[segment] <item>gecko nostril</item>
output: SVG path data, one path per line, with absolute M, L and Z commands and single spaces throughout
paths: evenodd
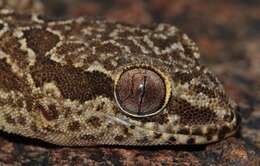
M 166 86 L 165 82 L 158 72 L 149 69 L 140 67 L 138 68 L 133 68 L 126 71 L 122 73 L 116 83 L 114 93 L 115 91 L 115 98 L 121 110 L 127 114 L 131 116 L 138 117 L 142 117 L 154 115 L 158 113 L 164 105 L 166 98 Z

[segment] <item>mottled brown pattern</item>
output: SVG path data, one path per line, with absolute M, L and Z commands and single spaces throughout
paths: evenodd
M 79 122 L 78 121 L 74 121 L 68 124 L 68 130 L 69 130 L 74 132 L 80 130 L 80 126 L 81 127 Z
M 91 125 L 96 128 L 100 127 L 102 122 L 103 121 L 99 120 L 101 119 L 95 116 L 94 116 L 90 117 L 90 118 L 86 120 L 86 124 L 87 122 L 90 126 Z
M 57 86 L 61 92 L 63 97 L 67 99 L 76 100 L 83 102 L 94 98 L 99 95 L 108 97 L 112 98 L 111 93 L 112 95 L 112 81 L 109 77 L 102 73 L 98 71 L 89 72 L 85 72 L 81 69 L 68 65 L 67 66 L 63 66 L 60 64 L 46 58 L 41 58 L 39 57 L 36 64 L 32 67 L 31 71 L 32 75 L 37 87 L 41 87 L 46 82 L 50 82 L 54 81 Z
M 112 52 L 117 55 L 118 54 L 122 53 L 122 49 L 121 51 L 120 47 L 113 45 L 115 44 L 109 43 L 105 43 L 107 44 L 98 45 L 100 44 L 94 46 L 96 46 L 97 53 L 103 53 Z
M 66 43 L 62 44 L 59 48 L 58 46 L 56 53 L 60 55 L 64 54 L 71 53 L 77 54 L 77 50 L 81 48 L 84 48 L 85 47 L 83 43 Z M 74 57 L 78 55 L 76 55 L 71 56 Z
M 27 123 L 26 118 L 21 115 L 17 117 L 17 123 L 18 123 L 23 126 L 26 126 Z
M 24 100 L 27 105 L 11 105 L 12 114 L 16 115 L 15 111 L 27 109 L 28 117 L 34 123 L 30 124 L 31 132 L 26 135 L 56 144 L 65 145 L 93 145 L 106 144 L 139 145 L 150 145 L 165 144 L 168 139 L 154 136 L 157 132 L 177 138 L 172 144 L 187 144 L 188 138 L 193 138 L 190 132 L 182 133 L 183 125 L 205 127 L 224 121 L 219 117 L 233 111 L 233 107 L 226 98 L 218 98 L 219 102 L 211 102 L 210 96 L 201 96 L 199 91 L 193 90 L 192 86 L 200 85 L 220 91 L 224 91 L 219 83 L 206 76 L 207 70 L 199 65 L 198 61 L 199 55 L 197 47 L 187 36 L 174 27 L 167 24 L 162 24 L 145 27 L 141 27 L 99 20 L 90 20 L 83 18 L 65 21 L 55 21 L 45 22 L 37 16 L 33 15 L 31 22 L 37 22 L 38 26 L 32 25 L 23 28 L 12 26 L 10 32 L 15 31 L 23 48 L 26 52 L 26 56 L 29 62 L 21 72 L 32 89 L 32 93 L 22 94 L 20 100 Z M 144 94 L 150 97 L 152 104 L 146 104 L 147 108 L 153 104 L 157 105 L 154 116 L 147 118 L 134 118 L 124 114 L 115 101 L 114 92 L 114 83 L 120 73 L 141 66 L 156 71 L 164 83 L 159 86 L 166 89 L 161 95 L 150 95 L 156 86 L 147 86 Z M 89 135 L 94 132 L 100 139 L 89 142 L 80 140 L 82 135 Z M 216 139 L 207 140 L 204 134 L 193 143 L 199 144 L 217 141 Z M 225 138 L 236 131 L 234 125 L 238 125 L 235 118 L 229 123 L 232 128 Z M 22 134 L 26 132 L 23 125 L 16 128 L 12 128 L 12 132 Z M 217 104 L 227 111 L 217 114 L 215 108 Z M 114 140 L 115 135 L 123 135 L 125 139 L 120 142 Z M 169 97 L 174 101 L 181 97 L 184 102 L 168 103 Z M 50 137 L 41 137 L 39 131 L 47 132 Z M 92 115 L 101 119 L 95 124 L 91 119 Z M 160 45 L 157 40 L 168 41 L 168 45 Z M 122 42 L 123 40 L 132 42 L 135 46 L 132 53 L 132 45 L 128 45 L 129 42 Z M 187 77 L 182 77 L 175 74 L 179 72 L 187 75 Z M 41 108 L 35 109 L 36 104 L 41 102 Z M 129 34 L 128 38 L 122 38 L 122 34 Z M 78 134 L 75 136 L 69 135 L 70 131 Z M 185 49 L 189 50 L 189 55 L 185 55 Z M 13 14 L 15 18 L 19 18 L 18 14 Z M 197 102 L 192 104 L 189 98 Z M 35 110 L 43 115 L 35 114 Z M 50 126 L 57 128 L 53 131 Z M 92 125 L 87 125 L 87 120 Z M 124 85 L 129 86 L 127 81 Z M 182 90 L 184 87 L 189 91 Z M 10 24 L 10 20 L 5 20 Z M 99 126 L 104 126 L 100 130 Z M 66 45 L 68 49 L 64 50 Z
M 10 55 L 11 60 L 12 58 L 13 63 L 17 64 L 20 68 L 23 68 L 28 65 L 28 60 L 26 54 L 27 54 L 26 51 L 22 50 L 21 49 L 21 44 L 19 43 L 17 38 L 12 35 L 12 33 L 8 32 L 10 33 L 6 33 L 2 36 L 1 37 L 0 41 L 0 45 L 2 49 L 6 54 Z
M 24 91 L 28 90 L 28 88 L 26 84 L 25 80 L 24 80 L 13 73 L 10 65 L 6 63 L 6 59 L 0 59 L 0 88 L 5 90 L 6 91 L 10 90 L 19 91 Z
M 91 50 L 85 47 L 86 46 L 82 43 L 63 43 L 63 44 L 57 47 L 56 48 L 55 54 L 59 55 L 60 57 L 64 57 L 67 63 L 67 64 L 71 65 L 76 62 L 79 61 L 80 55 L 83 54 L 91 55 Z M 84 66 L 90 66 L 86 64 L 85 64 Z M 51 53 L 50 55 L 54 54 L 55 53 Z M 89 58 L 87 59 L 91 61 Z
M 88 141 L 92 141 L 91 142 L 95 141 L 96 137 L 94 135 L 90 135 L 86 134 L 80 137 L 82 140 Z
M 27 91 L 14 91 L 10 90 L 0 95 L 2 104 L 0 112 L 9 114 L 16 119 L 17 115 L 24 114 L 29 124 L 22 125 L 17 122 L 15 126 L 0 120 L 0 127 L 5 131 L 43 140 L 54 144 L 71 146 L 102 145 L 138 145 L 185 144 L 204 144 L 214 142 L 227 137 L 235 133 L 238 127 L 237 116 L 229 121 L 223 120 L 235 113 L 235 103 L 227 97 L 222 86 L 206 67 L 202 67 L 199 62 L 200 53 L 196 44 L 185 34 L 172 25 L 166 24 L 155 24 L 151 26 L 138 26 L 115 22 L 81 17 L 68 20 L 43 19 L 37 15 L 23 14 L 8 10 L 0 10 L 2 22 L 6 23 L 1 32 L 5 40 L 1 46 L 2 53 L 0 57 L 8 62 L 11 67 L 13 73 L 26 82 Z M 137 84 L 136 89 L 145 88 L 142 92 L 141 104 L 145 100 L 146 112 L 155 112 L 145 118 L 141 117 L 135 118 L 125 113 L 116 100 L 117 91 L 115 88 L 121 73 L 141 66 L 149 70 L 155 71 L 160 77 L 161 82 L 158 88 L 157 78 L 146 83 L 153 82 L 157 85 L 144 86 L 135 79 L 132 82 Z M 126 80 L 121 94 L 127 94 L 131 81 Z M 192 134 L 192 128 L 204 129 L 200 136 Z M 130 107 L 141 102 L 137 95 L 134 95 Z M 217 129 L 209 138 L 207 128 L 212 126 Z M 22 50 L 15 58 L 11 55 L 14 50 Z M 16 58 L 28 62 L 18 66 Z M 87 138 L 91 135 L 97 139 L 84 140 L 84 134 Z M 8 38 L 12 39 L 14 46 L 10 45 Z M 215 136 L 223 131 L 224 135 L 219 137 Z M 165 89 L 164 93 L 160 93 L 160 89 Z M 208 89 L 214 89 L 214 94 Z M 133 107 L 134 113 L 137 107 Z M 228 133 L 225 127 L 229 128 Z M 155 110 L 150 110 L 152 106 Z
M 59 36 L 44 29 L 33 28 L 28 30 L 23 31 L 24 35 L 25 40 L 26 38 L 27 46 L 30 48 L 39 56 L 42 56 L 56 46 L 56 45 L 60 40 L 59 41 Z
M 42 109 L 41 112 L 45 118 L 45 119 L 50 121 L 53 120 L 58 119 L 59 115 L 59 110 L 57 110 L 55 105 L 51 104 L 53 105 L 49 105 L 48 108 L 49 109 Z
M 210 108 L 202 107 L 196 107 L 191 105 L 184 100 L 182 99 L 178 99 L 172 98 L 170 102 L 169 109 L 171 113 L 176 114 L 180 116 L 180 124 L 185 125 L 190 125 L 190 126 L 194 125 L 213 124 L 218 122 L 217 116 L 213 110 L 210 110 Z
M 195 85 L 191 88 L 197 93 L 199 93 L 199 92 L 203 93 L 209 97 L 210 98 L 215 98 L 219 96 L 221 96 L 217 94 L 219 93 L 217 92 L 212 89 L 210 89 L 206 87 L 204 87 L 200 85 Z
M 31 109 L 26 109 L 29 111 L 41 112 L 42 113 L 46 111 L 43 105 L 39 103 L 37 103 L 33 105 L 33 110 Z
M 159 38 L 154 36 L 156 36 L 156 32 L 151 38 L 152 41 L 153 39 L 154 45 L 155 47 L 162 48 L 162 50 L 163 50 L 168 47 L 170 47 L 170 45 L 179 41 L 180 39 L 180 37 L 177 33 L 174 37 L 168 38 Z
M 126 46 L 127 46 L 132 50 L 130 51 L 134 54 L 138 54 L 137 53 L 141 52 L 141 51 L 140 47 L 136 46 L 133 42 L 134 41 L 129 40 L 125 40 L 125 39 L 123 36 L 122 38 L 115 40 L 120 43 L 121 43 Z
M 14 125 L 16 124 L 15 120 L 12 116 L 11 118 L 11 115 L 5 114 L 5 119 L 7 123 Z
M 189 82 L 193 79 L 199 77 L 201 74 L 201 72 L 195 69 L 194 70 L 190 70 L 192 71 L 187 73 L 183 72 L 178 72 L 174 73 L 173 78 L 174 80 L 179 81 L 183 84 Z

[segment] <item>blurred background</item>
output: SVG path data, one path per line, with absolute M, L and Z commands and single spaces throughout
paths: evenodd
M 135 149 L 121 147 L 109 149 L 104 148 L 90 149 L 72 149 L 68 148 L 62 149 L 52 149 L 40 148 L 36 146 L 29 146 L 22 143 L 18 144 L 20 148 L 20 152 L 23 158 L 31 162 L 31 156 L 38 156 L 37 164 L 50 162 L 59 164 L 62 158 L 66 164 L 70 162 L 79 162 L 87 159 L 94 162 L 103 163 L 108 161 L 113 164 L 131 163 L 140 164 L 146 163 L 150 165 L 149 161 L 160 164 L 164 163 L 168 164 L 172 162 L 189 164 L 191 162 L 195 165 L 223 165 L 258 165 L 260 150 L 260 0 L 195 0 L 41 0 L 42 4 L 36 3 L 32 0 L 0 0 L 0 8 L 4 3 L 9 3 L 12 7 L 22 11 L 28 6 L 33 6 L 31 11 L 42 13 L 53 18 L 71 18 L 85 15 L 95 17 L 99 17 L 131 24 L 143 24 L 168 23 L 177 26 L 199 45 L 202 63 L 209 67 L 219 77 L 228 93 L 239 105 L 242 118 L 242 126 L 240 131 L 235 138 L 231 138 L 216 144 L 207 146 L 206 148 L 188 149 L 177 148 L 177 151 L 173 150 Z M 0 143 L 0 147 L 11 147 L 17 154 L 17 144 L 9 140 L 4 139 L 4 142 Z M 9 152 L 0 150 L 0 161 L 8 161 L 1 157 L 6 154 L 13 161 L 18 160 Z

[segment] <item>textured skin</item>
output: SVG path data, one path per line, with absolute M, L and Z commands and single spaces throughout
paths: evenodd
M 79 146 L 108 144 L 123 145 L 203 144 L 217 141 L 233 134 L 239 126 L 239 120 L 236 110 L 236 104 L 231 101 L 225 93 L 222 86 L 216 77 L 206 68 L 199 64 L 199 54 L 197 46 L 188 37 L 173 26 L 162 24 L 146 27 L 133 26 L 112 22 L 82 18 L 72 20 L 54 21 L 35 15 L 20 14 L 5 9 L 0 11 L 0 129 L 4 131 L 38 139 L 60 145 Z M 129 67 L 147 66 L 159 71 L 167 83 L 169 99 L 161 112 L 151 117 L 143 118 L 134 118 L 126 115 L 119 108 L 114 97 L 114 87 L 119 74 Z

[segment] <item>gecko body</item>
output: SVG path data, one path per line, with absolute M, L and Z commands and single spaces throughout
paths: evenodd
M 54 144 L 70 146 L 115 145 L 136 145 L 140 146 L 149 145 L 200 144 L 215 142 L 233 134 L 239 126 L 239 119 L 236 110 L 237 106 L 226 94 L 219 80 L 205 67 L 199 64 L 200 53 L 197 46 L 188 36 L 175 27 L 167 24 L 163 24 L 148 26 L 135 26 L 102 20 L 95 20 L 82 17 L 69 20 L 50 20 L 38 15 L 17 13 L 11 10 L 1 9 L 0 14 L 0 129 L 6 132 L 43 140 Z

